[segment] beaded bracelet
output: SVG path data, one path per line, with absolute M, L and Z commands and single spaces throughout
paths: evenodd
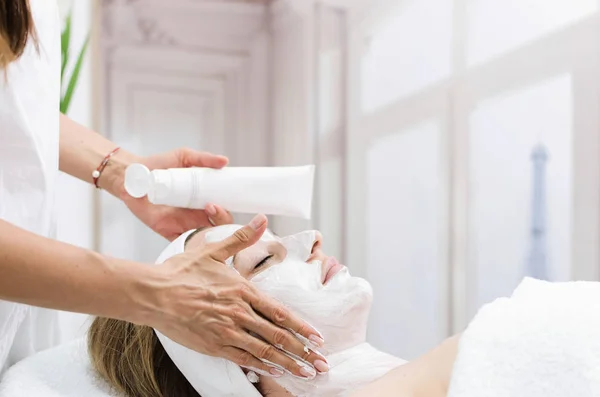
M 96 170 L 94 170 L 92 174 L 94 184 L 97 189 L 101 189 L 100 188 L 98 184 L 98 180 L 103 172 L 112 156 L 117 153 L 120 149 L 120 147 L 117 147 L 104 157 L 104 158 L 101 163 Z

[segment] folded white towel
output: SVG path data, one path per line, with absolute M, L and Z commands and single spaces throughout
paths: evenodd
M 87 354 L 85 340 L 78 340 L 67 344 L 41 352 L 22 361 L 10 368 L 4 375 L 0 383 L 0 397 L 113 397 L 117 395 L 112 393 L 104 382 L 97 378 L 92 368 Z
M 499 299 L 481 309 L 461 338 L 458 355 L 454 367 L 448 397 L 585 397 L 600 396 L 600 283 L 583 282 L 551 283 L 530 279 L 525 279 L 510 298 Z

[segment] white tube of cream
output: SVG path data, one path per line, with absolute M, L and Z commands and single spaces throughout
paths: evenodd
M 247 213 L 263 213 L 269 215 L 283 215 L 309 219 L 311 215 L 315 165 L 295 167 L 228 167 L 218 170 L 203 168 L 170 169 L 149 171 L 146 167 L 140 164 L 132 164 L 125 172 L 125 188 L 132 197 L 148 196 L 149 201 L 155 204 L 194 209 L 204 209 L 207 203 L 216 204 L 232 212 Z

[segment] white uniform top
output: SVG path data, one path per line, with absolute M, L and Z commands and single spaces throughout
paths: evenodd
M 59 133 L 60 67 L 61 60 L 60 45 L 60 24 L 56 0 L 30 0 L 32 11 L 39 40 L 39 52 L 31 39 L 22 57 L 16 62 L 8 66 L 5 79 L 4 71 L 0 69 L 0 218 L 22 228 L 43 236 L 55 237 L 54 191 L 58 170 Z M 57 315 L 54 311 L 44 310 L 7 302 L 0 301 L 0 372 L 21 359 L 38 351 L 54 345 L 58 337 Z

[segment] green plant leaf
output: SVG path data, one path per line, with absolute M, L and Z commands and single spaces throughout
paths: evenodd
M 66 67 L 68 62 L 71 33 L 72 19 L 72 10 L 70 10 L 67 16 L 66 20 L 66 24 L 64 29 L 61 35 L 61 52 L 62 56 L 61 75 L 61 83 L 63 78 Z
M 63 98 L 60 104 L 60 109 L 61 113 L 65 114 L 68 112 L 74 91 L 77 84 L 85 56 L 89 44 L 90 36 L 89 33 L 81 49 L 76 63 L 71 76 L 66 90 Z

